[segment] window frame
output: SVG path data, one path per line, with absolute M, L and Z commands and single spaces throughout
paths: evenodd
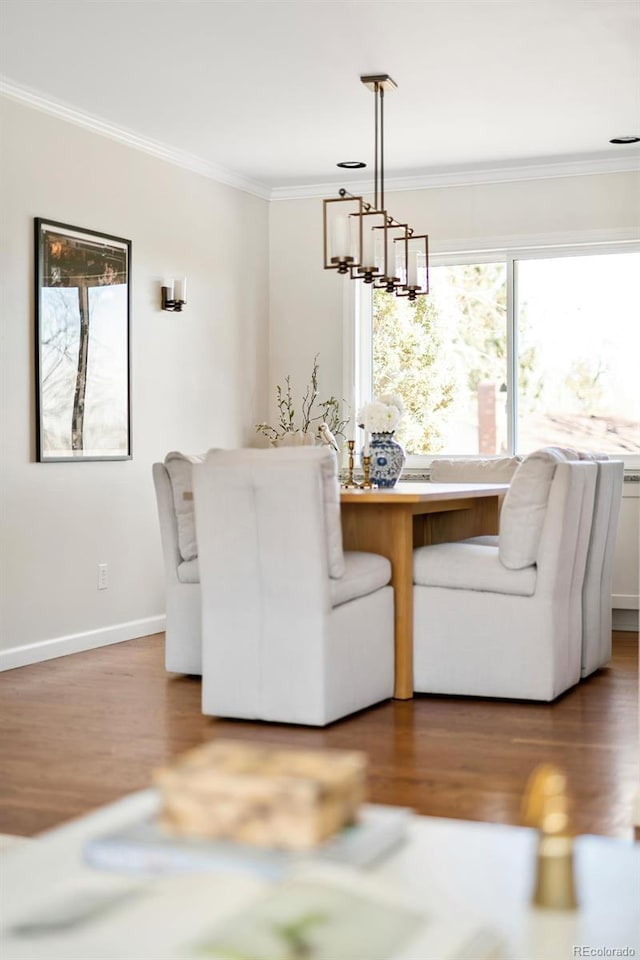
M 517 303 L 518 261 L 530 259 L 554 259 L 582 256 L 640 252 L 640 240 L 624 237 L 619 239 L 527 244 L 518 245 L 482 246 L 458 244 L 456 249 L 430 253 L 430 266 L 458 265 L 503 262 L 506 267 L 507 299 L 506 305 L 507 343 L 507 455 L 514 456 L 517 440 L 518 409 L 517 380 L 518 335 L 516 307 Z M 354 419 L 359 407 L 371 397 L 373 377 L 372 362 L 372 286 L 345 279 L 344 294 L 343 395 L 350 405 Z M 428 470 L 432 460 L 443 455 L 407 455 L 405 472 Z M 637 470 L 640 466 L 640 454 L 619 455 L 615 457 L 624 461 L 626 469 Z M 449 459 L 487 459 L 480 455 L 466 454 L 454 455 L 446 454 Z

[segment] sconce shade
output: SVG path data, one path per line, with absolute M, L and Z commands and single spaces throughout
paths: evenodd
M 186 303 L 186 290 L 187 282 L 186 277 L 175 281 L 172 279 L 167 281 L 161 288 L 161 309 L 174 312 L 181 312 L 183 307 Z
M 186 292 L 187 282 L 186 277 L 175 281 L 175 288 L 174 299 L 181 302 L 184 305 L 187 301 Z

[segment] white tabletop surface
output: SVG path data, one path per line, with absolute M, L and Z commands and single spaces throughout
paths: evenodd
M 367 882 L 382 886 L 426 913 L 431 922 L 421 943 L 397 956 L 403 960 L 443 960 L 450 957 L 473 960 L 491 956 L 514 960 L 566 960 L 575 956 L 640 956 L 640 848 L 630 842 L 587 836 L 576 838 L 576 880 L 580 907 L 572 913 L 531 908 L 530 897 L 535 860 L 536 834 L 524 828 L 416 816 L 412 819 L 406 841 L 380 863 L 366 871 Z M 146 790 L 10 849 L 2 857 L 1 950 L 2 960 L 167 960 L 195 956 L 184 949 L 198 930 L 235 911 L 263 888 L 265 882 L 253 877 L 216 874 L 149 880 L 137 876 L 99 872 L 83 864 L 82 849 L 88 838 L 120 828 L 153 812 L 158 804 L 154 793 Z M 75 891 L 118 889 L 128 890 L 136 887 L 125 903 L 64 935 L 16 936 L 9 928 L 60 900 L 73 898 Z M 576 948 L 607 949 L 611 953 L 577 953 Z M 493 953 L 491 946 L 498 940 L 503 947 Z M 495 936 L 481 935 L 484 928 Z

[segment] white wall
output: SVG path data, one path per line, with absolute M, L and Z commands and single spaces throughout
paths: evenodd
M 268 203 L 14 102 L 3 99 L 2 240 L 2 325 L 1 578 L 2 594 L 0 646 L 6 666 L 62 652 L 60 644 L 7 656 L 6 650 L 77 635 L 64 649 L 75 649 L 162 629 L 163 577 L 151 464 L 173 448 L 197 453 L 213 446 L 239 446 L 254 439 L 253 425 L 266 414 L 266 363 L 268 328 Z M 132 379 L 133 457 L 132 461 L 36 464 L 34 424 L 33 218 L 39 216 L 132 239 Z M 160 281 L 167 276 L 188 276 L 189 302 L 182 314 L 160 311 Z M 97 564 L 101 561 L 109 564 L 109 589 L 96 591 Z
M 272 201 L 270 207 L 270 304 L 269 387 L 270 423 L 276 420 L 274 387 L 290 373 L 296 397 L 300 397 L 309 379 L 315 354 L 319 352 L 319 383 L 321 400 L 331 395 L 342 397 L 343 282 L 334 272 L 323 270 L 322 235 L 322 204 L 320 199 L 309 200 Z
M 387 209 L 398 220 L 410 223 L 416 233 L 429 233 L 431 252 L 478 248 L 497 243 L 539 242 L 542 237 L 565 243 L 568 238 L 603 239 L 612 232 L 638 232 L 640 216 L 640 179 L 636 174 L 622 173 L 394 192 L 386 195 Z M 269 388 L 287 373 L 299 384 L 306 382 L 314 353 L 320 350 L 322 384 L 326 384 L 326 391 L 342 396 L 343 288 L 355 283 L 322 269 L 322 201 L 315 199 L 279 200 L 271 203 L 270 226 L 270 260 L 271 296 Z
M 161 629 L 164 606 L 160 547 L 150 467 L 170 449 L 195 451 L 254 442 L 254 424 L 274 412 L 273 386 L 289 372 L 299 392 L 307 383 L 315 353 L 320 353 L 320 395 L 342 395 L 343 290 L 354 285 L 321 268 L 321 200 L 263 201 L 9 100 L 0 100 L 3 128 L 1 322 L 1 555 L 0 657 L 6 666 Z M 132 374 L 133 461 L 37 465 L 34 454 L 33 218 L 39 216 L 109 233 L 133 240 Z M 393 214 L 430 233 L 432 250 L 450 249 L 460 242 L 485 245 L 490 238 L 563 237 L 632 229 L 638 222 L 638 180 L 631 174 L 617 174 L 392 193 L 387 202 Z M 171 275 L 189 277 L 189 305 L 181 315 L 158 309 L 160 279 Z M 96 591 L 97 563 L 109 563 L 109 590 Z

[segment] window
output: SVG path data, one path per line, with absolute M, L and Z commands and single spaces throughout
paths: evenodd
M 631 253 L 521 260 L 517 264 L 518 450 L 525 453 L 549 443 L 622 455 L 640 453 L 640 351 L 638 303 L 638 286 L 640 275 L 640 253 Z
M 627 457 L 640 456 L 640 344 L 636 279 L 640 274 L 640 251 L 625 246 L 621 249 L 539 250 L 520 253 L 435 258 L 431 268 L 431 294 L 412 303 L 377 290 L 363 297 L 359 368 L 356 379 L 361 396 L 393 392 L 401 394 L 408 412 L 397 434 L 410 456 L 488 456 L 527 452 L 545 445 L 564 445 Z

